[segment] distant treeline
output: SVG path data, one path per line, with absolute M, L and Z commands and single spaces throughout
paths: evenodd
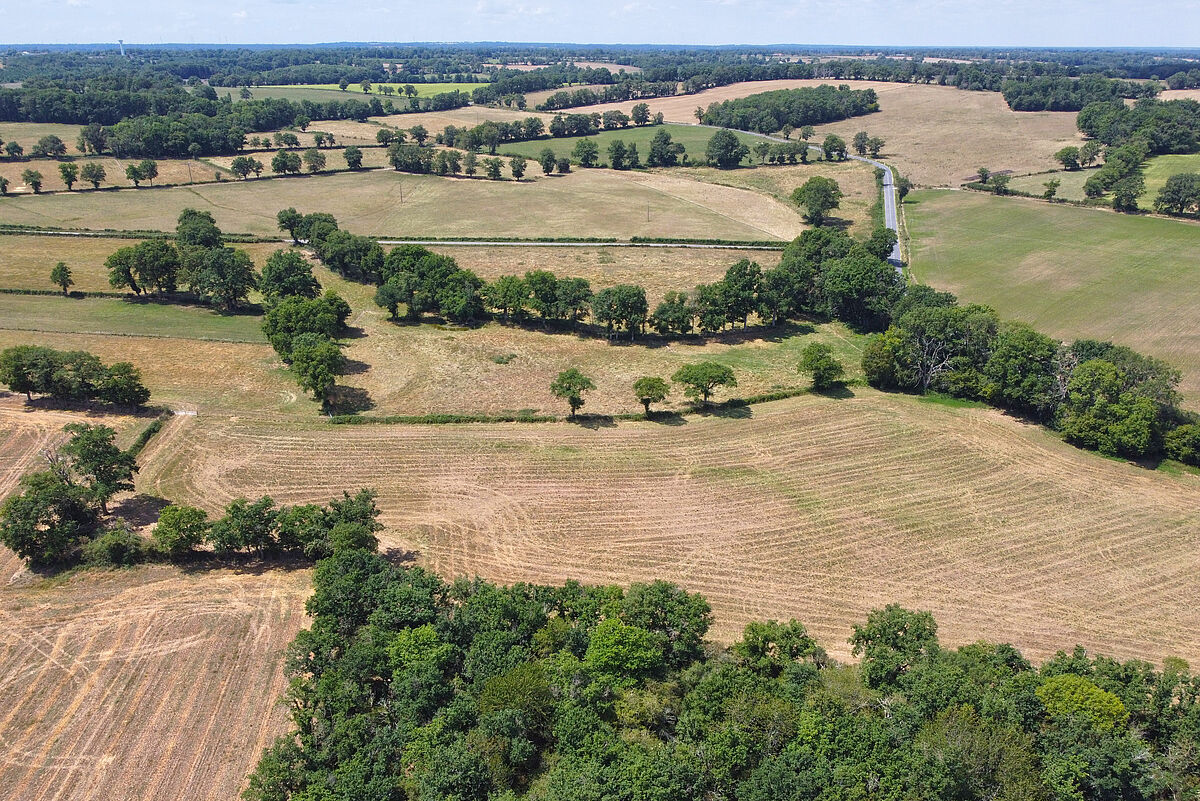
M 1153 98 L 1162 88 L 1155 83 L 1114 80 L 1092 75 L 1078 79 L 1046 76 L 1024 80 L 1006 80 L 1003 85 L 1003 95 L 1010 108 L 1016 111 L 1077 111 L 1092 103 L 1106 101 L 1120 101 L 1125 98 Z
M 1109 146 L 1119 146 L 1136 140 L 1144 143 L 1149 154 L 1190 153 L 1200 150 L 1200 102 L 1191 99 L 1164 101 L 1150 99 L 1141 101 L 1130 107 L 1119 101 L 1091 103 L 1077 115 L 1077 126 L 1082 133 Z
M 703 114 L 702 122 L 707 125 L 773 134 L 788 125 L 794 128 L 841 120 L 870 113 L 879 110 L 877 95 L 873 89 L 853 90 L 844 85 L 838 87 L 822 86 L 772 91 L 712 104 Z

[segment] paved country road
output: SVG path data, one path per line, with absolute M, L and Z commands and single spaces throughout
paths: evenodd
M 870 164 L 883 170 L 883 191 L 885 226 L 897 233 L 897 241 L 888 260 L 902 273 L 902 259 L 899 244 L 900 233 L 898 220 L 896 191 L 892 169 L 885 163 L 866 157 L 848 154 L 848 158 Z M 793 142 L 784 138 L 746 131 L 737 132 L 779 143 Z M 722 130 L 721 126 L 714 126 L 691 123 L 682 123 L 698 127 Z M 824 153 L 823 149 L 816 145 L 809 145 L 809 149 Z

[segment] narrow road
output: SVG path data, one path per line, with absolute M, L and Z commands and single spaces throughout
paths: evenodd
M 899 243 L 900 234 L 897 207 L 897 199 L 892 169 L 885 163 L 866 157 L 847 154 L 850 159 L 867 163 L 883 170 L 882 189 L 883 193 L 885 225 L 896 233 L 897 241 L 888 260 L 895 266 L 898 271 L 902 272 L 902 259 Z M 784 138 L 746 131 L 737 132 L 779 143 L 793 142 Z M 683 123 L 697 127 L 722 130 L 720 126 L 713 126 L 694 123 Z M 824 153 L 823 149 L 815 145 L 809 145 L 809 149 Z

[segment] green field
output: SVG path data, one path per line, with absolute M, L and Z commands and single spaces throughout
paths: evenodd
M 986 194 L 948 191 L 924 191 L 911 194 L 905 204 L 912 249 L 912 272 L 917 280 L 954 292 L 964 301 L 990 304 L 1004 317 L 1027 321 L 1046 333 L 1064 339 L 1091 337 L 1108 339 L 1169 361 L 1184 372 L 1181 387 L 1193 407 L 1200 406 L 1200 287 L 1200 225 L 1159 218 L 1121 215 L 1106 211 L 1040 203 L 1018 198 L 997 198 Z
M 358 84 L 351 84 L 344 92 L 335 84 L 287 85 L 258 86 L 251 87 L 252 99 L 274 98 L 295 101 L 309 100 L 316 102 L 352 99 L 364 100 L 378 96 L 381 100 L 390 97 L 379 93 L 382 86 L 391 86 L 396 90 L 396 94 L 390 96 L 394 103 L 405 99 L 404 84 L 389 83 L 391 84 L 372 84 L 371 93 L 364 93 Z M 468 93 L 479 87 L 488 85 L 485 83 L 425 83 L 412 85 L 417 93 L 416 97 L 428 97 L 456 90 Z M 235 99 L 239 99 L 237 90 L 232 90 Z
M 590 236 L 626 239 L 636 236 L 748 239 L 791 239 L 804 229 L 799 214 L 774 199 L 745 190 L 714 191 L 710 186 L 680 180 L 695 196 L 681 196 L 682 189 L 659 190 L 647 176 L 604 170 L 579 170 L 569 175 L 521 182 L 414 175 L 380 171 L 217 183 L 157 189 L 75 193 L 0 198 L 0 222 L 71 228 L 173 230 L 180 211 L 189 207 L 210 211 L 223 231 L 278 236 L 276 212 L 291 205 L 304 212 L 332 212 L 345 228 L 359 234 L 380 235 L 503 237 Z
M 0 294 L 0 329 L 12 331 L 30 331 L 128 336 L 132 335 L 237 342 L 264 343 L 260 317 L 248 314 L 221 314 L 204 307 L 129 301 L 116 298 L 66 298 L 59 296 Z
M 598 144 L 600 164 L 607 163 L 609 143 L 620 138 L 627 145 L 636 144 L 641 162 L 645 164 L 649 151 L 651 141 L 658 130 L 665 130 L 672 136 L 672 141 L 682 143 L 693 160 L 703 158 L 707 144 L 715 132 L 710 129 L 700 128 L 696 126 L 667 124 L 662 126 L 644 126 L 601 132 L 597 135 L 585 137 L 563 137 L 502 144 L 499 149 L 503 155 L 520 155 L 534 159 L 547 147 L 554 151 L 557 156 L 569 156 L 578 141 L 585 138 L 594 140 Z M 761 138 L 734 131 L 739 139 L 750 147 L 761 140 Z
M 1148 159 L 1141 168 L 1145 183 L 1145 192 L 1139 201 L 1139 206 L 1145 209 L 1151 209 L 1155 199 L 1170 176 L 1180 173 L 1200 173 L 1200 154 L 1174 154 L 1158 156 Z M 1083 189 L 1084 184 L 1097 168 L 1091 168 L 1072 172 L 1060 171 L 1022 176 L 1013 178 L 1009 185 L 1014 189 L 1039 195 L 1044 189 L 1044 183 L 1054 177 L 1061 182 L 1056 196 L 1070 200 L 1082 201 L 1086 199 Z

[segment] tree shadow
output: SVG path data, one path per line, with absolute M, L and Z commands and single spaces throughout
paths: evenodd
M 112 506 L 110 510 L 110 515 L 123 521 L 135 528 L 142 528 L 156 523 L 163 508 L 171 504 L 167 499 L 157 496 L 142 493 L 138 493 Z
M 163 407 L 153 406 L 134 407 L 102 403 L 95 401 L 56 399 L 47 395 L 24 400 L 24 408 L 29 411 L 72 411 L 82 413 L 90 417 L 127 416 L 143 419 L 154 418 L 169 410 Z
M 616 421 L 611 415 L 593 414 L 579 414 L 567 421 L 591 430 L 596 430 L 602 428 L 612 428 L 616 426 Z
M 679 412 L 675 411 L 660 411 L 652 413 L 644 419 L 650 422 L 667 426 L 680 426 L 688 424 L 685 416 Z
M 374 409 L 375 405 L 368 391 L 360 387 L 341 385 L 335 385 L 330 393 L 329 399 L 326 405 L 331 414 L 356 414 Z
M 338 335 L 338 339 L 359 339 L 364 338 L 368 335 L 363 328 L 355 326 L 346 326 Z
M 748 419 L 754 416 L 750 406 L 743 401 L 739 399 L 721 404 L 716 404 L 705 407 L 701 407 L 696 410 L 701 416 L 709 416 L 730 419 Z
M 391 547 L 385 549 L 381 554 L 387 561 L 396 566 L 406 566 L 414 564 L 420 556 L 420 552 L 396 547 Z
M 354 359 L 344 359 L 343 374 L 348 375 L 360 375 L 369 371 L 372 367 L 368 363 Z
M 846 399 L 855 397 L 855 393 L 850 388 L 844 384 L 838 384 L 823 390 L 813 390 L 813 394 L 835 399 Z
M 220 555 L 207 551 L 200 551 L 169 561 L 186 574 L 193 574 L 224 570 L 240 575 L 261 575 L 274 570 L 301 570 L 311 568 L 314 563 L 300 554 L 284 553 L 239 553 Z

